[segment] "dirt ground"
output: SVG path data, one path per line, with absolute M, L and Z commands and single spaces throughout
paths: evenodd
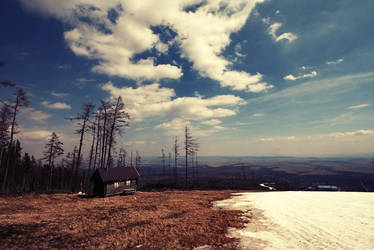
M 243 223 L 251 219 L 242 217 L 242 212 L 217 209 L 212 207 L 212 201 L 230 198 L 231 190 L 223 191 L 175 191 L 153 192 L 138 192 L 134 195 L 99 198 L 83 198 L 73 194 L 33 194 L 15 197 L 0 197 L 0 245 L 2 249 L 14 248 L 41 249 L 65 248 L 114 249 L 187 249 L 207 245 L 213 248 L 236 249 L 237 240 L 226 236 L 228 227 L 243 228 Z

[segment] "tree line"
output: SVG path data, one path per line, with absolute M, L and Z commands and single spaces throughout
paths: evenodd
M 78 128 L 75 132 L 79 137 L 79 142 L 72 152 L 68 152 L 63 159 L 56 163 L 57 159 L 64 155 L 64 144 L 57 132 L 52 132 L 45 146 L 42 158 L 38 160 L 26 153 L 22 154 L 21 142 L 15 139 L 15 135 L 20 132 L 18 121 L 20 110 L 30 104 L 26 91 L 9 80 L 0 80 L 0 88 L 15 88 L 13 96 L 5 100 L 1 100 L 0 121 L 0 179 L 2 192 L 27 192 L 49 190 L 80 190 L 89 189 L 89 176 L 95 168 L 107 168 L 126 165 L 126 150 L 121 147 L 117 162 L 115 162 L 115 156 L 117 140 L 124 132 L 125 128 L 129 126 L 130 117 L 125 108 L 123 100 L 119 97 L 112 101 L 101 100 L 98 109 L 93 103 L 84 104 L 81 112 L 73 117 L 66 118 L 75 124 Z M 90 141 L 89 154 L 83 162 L 83 153 L 84 141 Z M 135 161 L 135 167 L 140 168 L 141 158 L 137 151 Z M 86 169 L 81 168 L 83 164 L 87 165 Z
M 163 180 L 164 184 L 171 184 L 170 181 L 173 180 L 172 186 L 176 187 L 179 186 L 187 187 L 196 186 L 198 183 L 198 161 L 197 154 L 199 150 L 199 144 L 196 138 L 193 137 L 189 127 L 185 125 L 184 130 L 184 135 L 183 148 L 179 145 L 177 136 L 175 137 L 174 142 L 171 148 L 174 154 L 173 165 L 172 162 L 172 152 L 168 152 L 168 172 L 166 166 L 167 157 L 165 153 L 165 149 L 161 147 L 161 158 L 162 172 Z M 178 164 L 182 149 L 184 152 L 184 170 L 183 179 L 179 179 L 180 175 L 178 173 L 178 165 L 180 168 L 181 164 Z
M 0 100 L 1 105 L 0 116 L 0 173 L 1 193 L 13 192 L 56 191 L 89 191 L 91 187 L 89 179 L 94 170 L 98 168 L 107 168 L 125 166 L 134 166 L 140 172 L 142 158 L 137 150 L 134 155 L 121 147 L 117 150 L 117 139 L 123 135 L 130 122 L 130 116 L 127 112 L 123 101 L 120 96 L 110 101 L 100 99 L 98 107 L 91 103 L 83 104 L 81 111 L 74 116 L 65 118 L 73 123 L 77 128 L 74 132 L 79 137 L 79 141 L 72 151 L 66 153 L 64 149 L 64 143 L 59 135 L 54 130 L 50 135 L 46 144 L 41 158 L 37 159 L 26 152 L 22 154 L 21 142 L 14 137 L 21 131 L 18 122 L 19 114 L 22 109 L 30 105 L 30 100 L 25 90 L 9 80 L 0 80 L 0 88 L 12 88 L 14 92 L 11 98 Z M 196 139 L 192 137 L 189 127 L 185 126 L 184 139 L 183 148 L 179 144 L 176 136 L 172 147 L 174 156 L 172 165 L 172 151 L 168 155 L 169 174 L 166 170 L 166 156 L 164 148 L 161 155 L 163 170 L 163 176 L 170 176 L 175 187 L 184 180 L 178 178 L 178 161 L 183 149 L 185 156 L 184 186 L 198 181 L 197 153 L 200 149 Z M 88 152 L 87 156 L 83 157 L 83 151 Z M 0 62 L 0 66 L 5 65 Z M 88 145 L 83 144 L 88 141 Z

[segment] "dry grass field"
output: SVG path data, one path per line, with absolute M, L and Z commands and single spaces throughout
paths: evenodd
M 2 249 L 14 248 L 43 249 L 59 248 L 120 249 L 191 249 L 198 246 L 209 245 L 215 248 L 236 249 L 236 239 L 229 238 L 225 235 L 228 227 L 242 227 L 245 220 L 240 211 L 219 210 L 212 207 L 213 201 L 229 198 L 232 191 L 226 190 L 224 191 L 175 191 L 153 192 L 138 192 L 134 195 L 99 198 L 84 198 L 71 194 L 33 194 L 15 197 L 0 197 L 0 245 Z

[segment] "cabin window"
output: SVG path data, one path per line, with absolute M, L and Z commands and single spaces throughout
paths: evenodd
M 126 183 L 127 186 L 130 186 L 131 182 L 131 180 L 127 180 Z
M 119 182 L 115 182 L 114 184 L 114 188 L 118 188 L 120 183 Z

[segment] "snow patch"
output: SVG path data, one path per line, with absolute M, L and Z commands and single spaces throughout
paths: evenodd
M 228 234 L 232 237 L 240 238 L 240 247 L 244 249 L 374 249 L 374 193 L 342 192 L 260 192 L 256 193 L 239 193 L 227 200 L 216 202 L 217 207 L 244 211 L 246 217 L 251 219 L 244 229 L 230 228 Z

